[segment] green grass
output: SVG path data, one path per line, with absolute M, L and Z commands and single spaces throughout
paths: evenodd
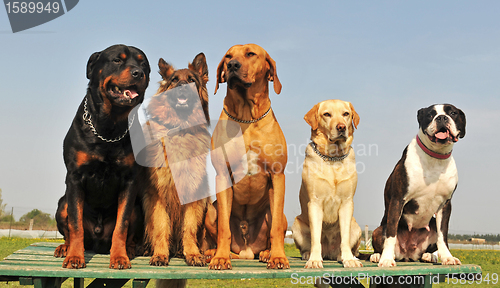
M 313 287 L 310 285 L 291 285 L 291 279 L 246 279 L 244 280 L 188 280 L 188 287 L 221 287 L 225 288 L 234 287 L 250 287 L 254 288 L 261 287 Z M 483 276 L 489 275 L 490 280 L 493 280 L 493 275 L 500 276 L 500 251 L 476 250 L 452 250 L 452 254 L 461 260 L 463 264 L 476 264 L 482 266 Z M 0 239 L 0 260 L 16 251 L 26 247 L 33 243 L 42 241 L 59 242 L 63 240 L 30 239 L 16 238 L 10 239 L 5 237 Z M 451 279 L 449 284 L 445 282 L 432 287 L 469 287 L 473 288 L 475 287 L 500 288 L 500 278 L 497 284 L 488 283 L 476 284 L 459 284 L 453 285 Z M 289 244 L 285 245 L 286 255 L 292 257 L 300 257 L 300 254 L 294 245 Z M 26 286 L 22 286 L 17 282 L 0 282 L 0 288 L 8 287 L 11 288 L 20 288 Z M 73 279 L 66 280 L 62 287 L 67 288 L 73 287 Z M 147 287 L 150 288 L 155 288 L 155 284 L 152 280 Z M 85 285 L 88 285 L 93 279 L 85 279 Z M 130 280 L 124 287 L 132 287 Z

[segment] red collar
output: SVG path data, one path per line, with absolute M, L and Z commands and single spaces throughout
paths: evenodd
M 447 154 L 440 154 L 430 150 L 422 143 L 418 135 L 417 134 L 416 139 L 418 145 L 425 153 L 434 158 L 441 159 L 441 160 L 448 159 L 451 155 L 452 151 L 451 151 Z

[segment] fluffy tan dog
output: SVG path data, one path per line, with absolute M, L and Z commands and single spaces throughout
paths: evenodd
M 142 195 L 146 229 L 146 242 L 152 255 L 149 263 L 154 266 L 167 266 L 171 255 L 185 257 L 186 263 L 192 266 L 202 266 L 206 264 L 200 249 L 203 243 L 204 231 L 203 225 L 207 208 L 210 202 L 208 197 L 192 202 L 199 195 L 208 195 L 208 180 L 206 170 L 206 156 L 210 146 L 210 135 L 207 129 L 209 119 L 208 110 L 208 95 L 206 89 L 208 78 L 208 69 L 204 54 L 200 52 L 187 69 L 176 70 L 162 59 L 158 63 L 163 80 L 157 94 L 153 96 L 148 106 L 150 119 L 143 128 L 160 136 L 145 149 L 148 167 L 142 167 L 136 182 L 136 187 Z M 206 123 L 194 126 L 193 123 Z M 171 168 L 175 162 L 176 169 Z M 173 181 L 180 178 L 184 181 Z

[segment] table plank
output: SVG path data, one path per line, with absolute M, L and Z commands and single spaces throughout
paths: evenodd
M 334 261 L 324 261 L 322 269 L 304 269 L 305 261 L 295 257 L 289 257 L 291 269 L 281 270 L 270 270 L 266 268 L 266 264 L 255 260 L 242 260 L 236 259 L 232 260 L 233 270 L 217 271 L 210 270 L 206 267 L 191 267 L 186 265 L 183 259 L 172 258 L 168 267 L 153 267 L 149 265 L 149 257 L 138 257 L 132 260 L 132 269 L 120 270 L 109 269 L 109 255 L 101 255 L 90 253 L 85 253 L 87 267 L 83 269 L 68 269 L 62 268 L 63 259 L 53 257 L 54 250 L 59 244 L 57 243 L 42 242 L 33 244 L 10 255 L 0 262 L 0 275 L 5 276 L 34 277 L 90 278 L 107 279 L 220 279 L 265 278 L 284 278 L 316 276 L 322 276 L 326 273 L 331 276 L 340 277 L 359 277 L 413 275 L 442 275 L 454 273 L 481 273 L 481 267 L 477 265 L 470 265 L 448 266 L 438 264 L 420 263 L 398 263 L 398 267 L 386 268 L 380 268 L 374 263 L 363 261 L 364 268 L 344 268 L 341 263 Z

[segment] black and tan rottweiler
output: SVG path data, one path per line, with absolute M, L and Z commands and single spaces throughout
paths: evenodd
M 97 253 L 110 253 L 110 268 L 121 269 L 130 268 L 130 257 L 134 256 L 136 242 L 142 240 L 143 222 L 141 207 L 136 195 L 130 188 L 137 171 L 129 133 L 130 125 L 139 125 L 137 117 L 129 117 L 129 112 L 144 100 L 145 91 L 149 83 L 150 67 L 145 54 L 137 48 L 124 45 L 114 45 L 102 51 L 93 53 L 87 63 L 87 77 L 89 81 L 87 93 L 79 107 L 71 126 L 64 140 L 63 147 L 64 161 L 67 169 L 65 194 L 59 201 L 56 218 L 59 231 L 64 235 L 65 242 L 55 250 L 54 257 L 66 257 L 62 265 L 66 268 L 85 268 L 84 250 L 92 250 Z

